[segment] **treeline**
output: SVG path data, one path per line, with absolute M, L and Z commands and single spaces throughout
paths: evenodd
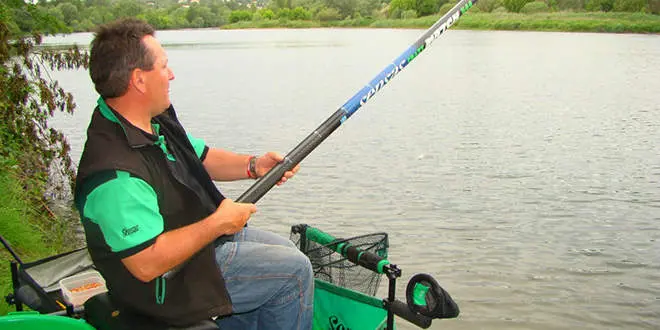
M 43 34 L 64 32 L 68 29 L 62 22 L 46 14 L 44 9 L 20 0 L 1 0 L 0 6 L 0 232 L 26 262 L 67 250 L 76 246 L 78 241 L 72 228 L 79 223 L 54 215 L 51 202 L 67 195 L 72 188 L 75 169 L 69 153 L 69 145 L 62 132 L 49 126 L 49 120 L 57 111 L 72 112 L 75 106 L 73 96 L 62 89 L 57 81 L 51 78 L 50 72 L 56 70 L 86 68 L 88 60 L 87 53 L 75 47 L 64 49 L 39 49 Z M 0 276 L 0 297 L 8 294 L 11 281 L 9 272 L 1 271 Z M 0 263 L 7 264 L 11 256 L 0 249 Z M 0 315 L 9 310 L 7 304 L 0 304 Z
M 283 24 L 292 21 L 309 21 L 326 22 L 362 19 L 378 20 L 383 19 L 408 19 L 445 13 L 455 4 L 456 0 L 263 0 L 254 1 L 244 0 L 61 0 L 41 1 L 37 5 L 38 10 L 57 18 L 73 31 L 91 31 L 95 26 L 126 16 L 137 17 L 147 21 L 158 29 L 201 28 L 218 27 L 242 21 L 275 21 Z M 497 12 L 530 13 L 562 11 L 587 12 L 636 12 L 660 14 L 660 0 L 480 0 L 471 12 Z M 17 24 L 29 27 L 30 22 L 22 22 L 20 13 L 16 15 Z

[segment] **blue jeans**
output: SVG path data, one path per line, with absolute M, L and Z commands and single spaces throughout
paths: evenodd
M 215 320 L 222 329 L 242 330 L 255 329 L 288 329 L 307 330 L 312 328 L 313 308 L 313 275 L 310 261 L 291 241 L 276 234 L 251 227 L 247 227 L 234 235 L 233 241 L 228 241 L 216 248 L 216 261 L 223 275 L 230 298 L 231 297 L 234 314 Z

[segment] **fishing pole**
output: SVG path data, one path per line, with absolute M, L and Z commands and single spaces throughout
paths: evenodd
M 475 4 L 478 0 L 461 0 L 451 9 L 437 21 L 416 41 L 411 46 L 392 62 L 388 65 L 365 86 L 352 97 L 284 157 L 283 161 L 274 167 L 265 175 L 259 179 L 235 201 L 247 203 L 255 203 L 280 181 L 285 172 L 290 170 L 299 163 L 359 109 L 404 69 L 422 52 L 426 49 L 442 34 L 449 28 L 470 8 Z
M 285 172 L 291 170 L 307 156 L 340 126 L 406 67 L 422 52 L 426 49 L 442 34 L 449 28 L 469 9 L 475 4 L 478 0 L 461 0 L 427 30 L 405 51 L 377 75 L 364 87 L 359 91 L 285 156 L 283 160 L 260 178 L 239 197 L 235 202 L 248 203 L 255 203 L 279 182 Z M 184 264 L 180 265 L 167 272 L 163 276 L 170 279 Z

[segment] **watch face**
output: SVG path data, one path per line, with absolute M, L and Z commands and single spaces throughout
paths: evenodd
M 252 178 L 257 178 L 256 165 L 257 156 L 252 156 L 249 161 L 249 168 L 250 176 L 254 177 Z

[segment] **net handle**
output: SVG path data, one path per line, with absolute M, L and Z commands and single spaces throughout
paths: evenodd
M 363 250 L 350 244 L 347 239 L 338 239 L 331 235 L 316 228 L 306 225 L 300 229 L 304 230 L 304 235 L 308 240 L 313 241 L 335 251 L 353 263 L 360 266 L 380 274 L 384 273 L 385 266 L 391 264 L 388 260 L 372 252 Z M 373 235 L 387 235 L 384 233 L 375 233 L 373 234 L 365 235 L 353 237 L 354 239 Z

